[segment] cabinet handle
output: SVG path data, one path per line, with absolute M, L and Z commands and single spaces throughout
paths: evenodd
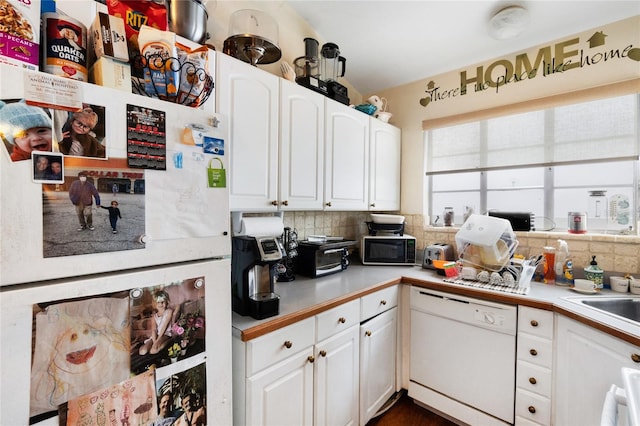
M 531 320 L 530 324 L 531 324 L 532 327 L 536 327 L 540 324 L 535 320 Z
M 292 347 L 292 342 L 290 341 L 285 341 L 284 344 L 284 346 L 288 349 Z
M 314 356 L 310 356 L 307 358 L 309 363 L 314 363 L 315 359 L 315 357 Z
M 365 336 L 369 337 L 372 334 L 371 331 L 367 331 L 369 330 L 365 331 Z
M 380 301 L 381 306 L 382 305 L 386 305 L 387 303 L 387 301 L 383 299 L 383 300 Z
M 640 354 L 634 353 L 631 355 L 631 359 L 633 362 L 640 363 Z
M 318 353 L 323 357 L 326 357 L 327 354 L 326 351 L 322 350 Z
M 529 351 L 532 356 L 537 356 L 538 352 L 537 354 L 537 350 L 533 349 L 529 349 L 531 350 Z
M 346 321 L 347 320 L 343 317 L 340 317 L 338 320 L 339 323 L 344 324 Z
M 278 201 L 276 200 L 275 200 L 271 202 L 271 205 L 276 206 L 278 205 Z
M 289 205 L 287 200 L 286 200 L 282 202 L 282 205 L 287 206 Z
M 538 382 L 537 381 L 536 378 L 532 377 L 530 377 L 529 380 L 530 383 L 534 385 Z
M 331 207 L 332 205 L 332 203 L 331 202 L 327 202 L 325 205 L 328 207 Z
M 375 203 L 373 203 L 369 205 L 372 207 L 375 207 Z
M 529 412 L 533 414 L 536 413 L 536 408 L 533 406 L 529 406 L 528 409 Z

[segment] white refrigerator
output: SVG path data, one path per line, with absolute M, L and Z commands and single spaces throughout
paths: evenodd
M 223 179 L 225 165 L 223 125 L 214 112 L 214 92 L 200 109 L 0 64 L 0 204 L 0 424 L 152 424 L 161 417 L 231 425 L 231 340 L 229 194 Z M 92 183 L 98 193 L 75 205 L 72 185 Z M 32 129 L 46 128 L 46 117 L 50 118 L 51 143 L 29 142 Z M 46 176 L 39 173 L 38 161 L 43 155 L 50 162 Z M 88 133 L 104 148 L 96 150 L 85 145 L 93 140 L 80 134 Z M 63 176 L 54 174 L 54 162 L 62 162 Z M 209 72 L 215 69 L 215 58 L 210 50 Z M 204 146 L 203 140 L 216 142 L 215 151 Z M 15 130 L 16 123 L 26 129 Z

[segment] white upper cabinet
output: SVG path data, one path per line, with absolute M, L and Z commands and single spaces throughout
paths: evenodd
M 278 207 L 277 195 L 278 173 L 278 137 L 279 87 L 281 78 L 221 53 L 218 57 L 217 88 L 217 104 L 219 111 L 228 120 L 229 130 L 229 141 L 228 145 L 230 174 L 228 182 L 230 197 L 230 207 L 232 211 L 275 211 Z
M 324 170 L 324 138 L 325 116 L 324 107 L 325 97 L 302 86 L 282 79 L 280 98 L 280 157 L 279 206 L 281 210 L 322 210 L 323 206 Z
M 401 135 L 401 129 L 371 117 L 370 126 L 370 158 L 369 181 L 369 210 L 376 211 L 387 211 L 400 210 L 400 191 Z
M 359 111 L 334 101 L 326 100 L 326 107 L 325 196 L 325 210 L 346 211 L 368 211 L 369 163 L 369 116 Z

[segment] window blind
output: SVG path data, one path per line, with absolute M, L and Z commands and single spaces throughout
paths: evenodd
M 428 130 L 426 137 L 426 175 L 455 172 L 480 171 L 519 167 L 533 167 L 580 163 L 637 159 L 640 152 L 639 123 L 640 95 L 634 93 L 625 95 L 599 99 L 567 105 L 562 105 L 462 123 Z

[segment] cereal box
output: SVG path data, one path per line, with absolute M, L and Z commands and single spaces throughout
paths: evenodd
M 40 12 L 41 4 L 40 0 L 0 0 L 0 63 L 10 64 L 33 70 L 38 70 L 39 58 L 40 24 Z

